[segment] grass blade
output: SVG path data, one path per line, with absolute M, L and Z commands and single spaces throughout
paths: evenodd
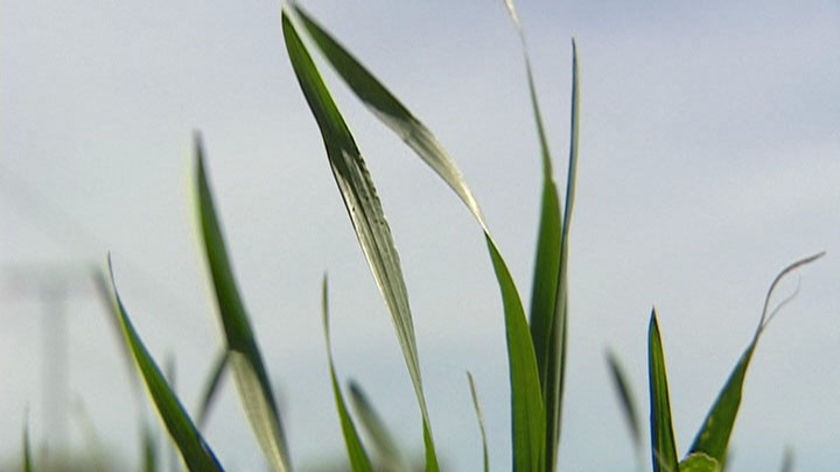
M 292 8 L 315 43 L 340 76 L 371 111 L 389 127 L 433 169 L 456 193 L 481 223 L 485 227 L 478 204 L 464 180 L 460 171 L 436 138 L 408 109 L 351 54 L 336 41 L 303 10 L 296 4 Z
M 674 437 L 671 415 L 671 410 L 666 369 L 663 350 L 655 309 L 651 315 L 649 330 L 649 372 L 650 394 L 652 463 L 654 472 L 679 472 L 676 443 Z
M 245 309 L 240 297 L 232 270 L 216 213 L 204 166 L 204 154 L 200 137 L 197 133 L 195 139 L 198 206 L 203 243 L 212 279 L 221 320 L 224 328 L 229 354 L 228 360 L 233 371 L 240 397 L 252 427 L 265 455 L 276 471 L 285 472 L 291 468 L 284 434 L 270 383 Z
M 614 388 L 619 397 L 621 409 L 629 429 L 634 446 L 637 451 L 641 449 L 642 445 L 642 428 L 637 409 L 635 400 L 630 388 L 630 384 L 627 380 L 627 376 L 618 359 L 612 351 L 608 351 L 606 356 Z
M 794 451 L 792 447 L 788 446 L 785 449 L 782 461 L 782 464 L 780 468 L 781 472 L 793 472 L 795 459 Z
M 126 343 L 130 349 L 135 365 L 141 374 L 147 389 L 172 439 L 177 445 L 181 455 L 190 470 L 203 472 L 222 471 L 223 469 L 169 386 L 160 370 L 138 336 L 130 320 L 121 300 L 114 281 L 114 275 L 109 258 L 109 268 L 112 292 L 113 309 L 119 321 Z
M 199 429 L 203 429 L 205 425 L 212 407 L 215 403 L 219 389 L 222 384 L 223 375 L 226 370 L 228 358 L 228 351 L 223 349 L 217 356 L 204 390 L 199 407 L 196 423 Z
M 362 389 L 356 382 L 350 381 L 349 386 L 351 402 L 362 424 L 378 453 L 380 462 L 380 468 L 385 472 L 395 472 L 409 469 L 406 461 L 397 444 L 393 434 L 388 429 Z
M 285 43 L 296 75 L 304 95 L 322 133 L 330 165 L 358 239 L 381 293 L 389 309 L 422 415 L 427 471 L 438 471 L 439 467 L 423 390 L 413 324 L 407 294 L 398 256 L 378 197 L 361 155 L 347 126 L 303 43 L 284 9 L 282 20 Z
M 402 105 L 385 87 L 342 47 L 298 8 L 292 7 L 302 20 L 316 44 L 353 91 L 380 119 L 403 139 L 458 195 L 471 212 L 484 231 L 488 249 L 503 299 L 512 394 L 512 431 L 514 466 L 516 471 L 542 471 L 545 460 L 545 409 L 542 399 L 534 349 L 521 300 L 506 264 L 490 234 L 479 208 L 460 172 L 431 132 Z M 337 115 L 337 110 L 326 109 L 315 112 L 319 124 L 330 116 Z M 320 95 L 328 96 L 322 84 L 323 91 L 313 90 L 306 96 L 309 101 L 320 100 Z M 350 135 L 342 128 L 331 130 L 341 137 Z M 322 133 L 336 127 L 322 124 Z
M 783 269 L 772 282 L 766 296 L 761 318 L 758 326 L 751 342 L 741 356 L 709 412 L 690 449 L 690 453 L 701 452 L 715 459 L 721 464 L 725 464 L 729 441 L 741 402 L 743 386 L 746 373 L 761 334 L 780 308 L 788 302 L 790 298 L 783 301 L 772 311 L 768 311 L 771 297 L 778 283 L 789 273 L 822 257 L 826 253 L 822 252 L 797 261 Z
M 141 460 L 142 470 L 145 472 L 156 472 L 159 470 L 158 463 L 158 452 L 157 437 L 147 423 L 143 421 L 141 429 L 141 445 L 142 455 Z
M 722 468 L 719 462 L 715 459 L 703 453 L 692 453 L 685 458 L 679 465 L 679 472 L 721 472 Z
M 322 319 L 328 358 L 332 386 L 336 405 L 352 472 L 373 472 L 373 467 L 365 450 L 352 418 L 348 410 L 336 375 L 332 352 L 329 324 L 328 283 L 325 275 L 322 284 Z
M 483 472 L 489 472 L 489 459 L 486 430 L 484 418 L 478 398 L 473 377 L 471 373 L 467 372 L 468 381 L 471 395 L 480 431 L 482 444 L 483 466 Z
M 28 418 L 24 428 L 23 439 L 23 472 L 32 472 L 33 470 L 31 448 L 29 429 L 29 424 Z

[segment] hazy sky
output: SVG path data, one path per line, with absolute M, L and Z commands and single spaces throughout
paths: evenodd
M 0 458 L 17 454 L 28 407 L 34 439 L 48 438 L 43 405 L 43 283 L 61 273 L 78 282 L 111 251 L 120 290 L 138 330 L 159 361 L 175 358 L 178 389 L 193 409 L 212 358 L 222 342 L 193 220 L 191 132 L 199 128 L 205 137 L 209 171 L 236 272 L 272 377 L 277 384 L 295 463 L 304 468 L 325 451 L 338 456 L 343 448 L 329 388 L 320 320 L 320 280 L 325 270 L 330 275 L 334 346 L 340 376 L 359 379 L 407 449 L 419 453 L 421 430 L 413 396 L 386 311 L 352 233 L 314 124 L 284 54 L 278 2 L 3 1 L 0 5 L 0 278 Z M 836 1 L 672 3 L 519 1 L 557 170 L 566 168 L 572 35 L 578 42 L 582 79 L 581 140 L 577 206 L 572 230 L 570 352 L 560 470 L 632 470 L 634 457 L 603 362 L 607 346 L 618 352 L 631 376 L 641 411 L 647 416 L 646 329 L 652 304 L 660 313 L 680 453 L 688 446 L 713 399 L 754 330 L 768 284 L 791 261 L 825 249 L 828 256 L 801 272 L 801 292 L 767 331 L 754 358 L 733 440 L 732 470 L 773 470 L 787 444 L 795 447 L 798 470 L 826 470 L 838 461 L 840 413 L 840 197 L 840 7 Z M 302 4 L 360 58 L 431 128 L 461 165 L 527 301 L 541 183 L 538 150 L 517 37 L 500 1 L 419 2 L 310 0 Z M 350 95 L 331 73 L 327 75 L 372 172 L 397 243 L 411 298 L 433 425 L 443 460 L 455 470 L 478 470 L 481 450 L 464 371 L 473 371 L 488 421 L 493 471 L 509 469 L 508 389 L 501 302 L 479 229 L 454 195 Z M 74 447 L 85 447 L 81 427 L 85 414 L 109 451 L 135 462 L 140 410 L 115 338 L 91 287 L 75 284 L 66 300 L 69 432 Z M 255 470 L 262 462 L 230 383 L 206 433 L 210 443 L 230 470 Z M 781 291 L 796 290 L 796 276 Z

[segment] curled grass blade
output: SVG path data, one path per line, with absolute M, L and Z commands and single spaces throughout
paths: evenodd
M 545 409 L 541 393 L 535 353 L 521 300 L 506 264 L 491 235 L 478 206 L 460 172 L 431 132 L 370 73 L 358 61 L 300 9 L 293 6 L 295 13 L 300 17 L 315 43 L 342 78 L 375 115 L 409 145 L 458 195 L 482 228 L 503 300 L 512 395 L 512 433 L 514 465 L 516 471 L 542 471 L 545 463 Z M 337 115 L 337 111 L 325 110 L 315 113 L 319 123 L 329 115 Z M 338 136 L 349 136 L 349 131 L 338 129 Z M 335 126 L 321 125 L 323 132 Z M 319 95 L 312 90 L 310 102 Z M 324 87 L 322 94 L 328 96 Z
M 155 405 L 160 416 L 186 464 L 191 471 L 222 471 L 223 469 L 186 412 L 178 399 L 169 386 L 159 368 L 143 344 L 132 324 L 121 300 L 114 281 L 114 274 L 109 258 L 109 266 L 112 294 L 113 310 L 119 322 L 125 340 L 130 350 L 136 366 Z
M 373 468 L 348 409 L 337 378 L 334 365 L 329 327 L 329 303 L 327 278 L 325 274 L 322 284 L 322 319 L 331 379 L 335 402 L 350 463 L 352 472 L 373 472 Z
M 199 429 L 203 429 L 209 416 L 209 413 L 216 400 L 218 391 L 222 384 L 223 375 L 226 370 L 228 358 L 228 351 L 224 350 L 218 354 L 206 383 L 199 406 L 196 423 Z
M 671 415 L 669 392 L 665 361 L 657 317 L 654 309 L 651 314 L 649 329 L 649 365 L 651 440 L 653 472 L 679 472 L 676 443 L 674 437 Z
M 409 469 L 403 454 L 400 450 L 393 434 L 389 430 L 358 383 L 351 381 L 349 387 L 351 402 L 363 427 L 371 440 L 378 454 L 380 462 L 380 468 L 385 472 L 395 472 Z
M 474 379 L 471 373 L 467 372 L 468 381 L 471 395 L 480 431 L 482 446 L 483 470 L 485 472 L 489 472 L 489 458 L 486 431 L 484 417 L 477 394 Z
M 637 451 L 641 449 L 642 445 L 642 428 L 634 397 L 631 391 L 627 376 L 618 359 L 612 351 L 607 351 L 606 357 L 613 385 L 616 392 L 619 398 L 621 409 L 626 421 L 634 445 Z
M 274 469 L 280 472 L 289 471 L 291 467 L 283 430 L 270 383 L 245 309 L 240 297 L 215 209 L 204 165 L 204 154 L 200 136 L 196 133 L 195 140 L 198 209 L 203 245 L 208 263 L 229 352 L 228 357 L 245 411 L 265 455 Z
M 284 39 L 292 65 L 304 95 L 321 131 L 332 171 L 360 244 L 382 295 L 390 312 L 412 382 L 422 416 L 427 471 L 438 471 L 439 467 L 433 439 L 426 401 L 424 396 L 413 324 L 405 285 L 397 254 L 388 225 L 373 183 L 351 133 L 284 8 L 282 19 Z
M 787 275 L 799 268 L 817 260 L 826 253 L 822 252 L 792 263 L 782 270 L 772 282 L 765 298 L 765 302 L 760 321 L 751 342 L 742 354 L 711 408 L 690 449 L 690 453 L 701 452 L 715 459 L 722 464 L 726 463 L 728 445 L 740 405 L 745 376 L 754 352 L 761 334 L 775 315 L 791 298 L 784 299 L 774 310 L 769 311 L 771 297 L 779 282 Z

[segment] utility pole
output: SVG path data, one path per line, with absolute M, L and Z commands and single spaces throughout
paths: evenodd
M 68 389 L 69 381 L 69 348 L 67 326 L 67 309 L 69 298 L 80 295 L 91 296 L 90 265 L 77 263 L 61 264 L 34 263 L 4 267 L 4 274 L 7 280 L 7 297 L 14 299 L 37 299 L 41 305 L 41 335 L 42 349 L 41 384 L 44 437 L 48 456 L 59 455 L 67 450 Z

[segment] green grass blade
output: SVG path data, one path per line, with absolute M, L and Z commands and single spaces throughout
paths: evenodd
M 155 434 L 146 422 L 143 421 L 141 431 L 141 451 L 142 455 L 141 459 L 142 469 L 145 472 L 156 472 L 159 470 L 158 463 L 158 448 Z
M 504 308 L 511 392 L 512 416 L 513 470 L 519 472 L 533 471 L 538 472 L 545 470 L 545 457 L 546 417 L 539 380 L 536 360 L 528 326 L 520 298 L 504 260 L 489 235 L 485 233 L 486 241 L 502 295 Z
M 23 438 L 23 472 L 32 472 L 33 470 L 30 438 L 29 429 L 29 424 L 28 419 L 24 427 Z
M 129 347 L 136 366 L 141 374 L 147 389 L 172 439 L 178 447 L 181 455 L 190 470 L 196 472 L 222 471 L 223 469 L 169 386 L 159 368 L 141 341 L 132 324 L 121 300 L 114 281 L 114 274 L 109 261 L 109 267 L 112 293 L 113 309 L 119 321 L 126 343 Z
M 317 46 L 342 78 L 375 115 L 389 127 L 433 169 L 456 193 L 484 227 L 484 221 L 477 202 L 465 182 L 460 171 L 434 135 L 379 81 L 357 60 L 297 5 L 292 5 L 292 9 L 301 20 L 303 25 Z
M 722 470 L 720 463 L 715 459 L 703 453 L 692 453 L 679 463 L 679 472 L 721 472 Z
M 484 418 L 476 390 L 474 379 L 471 373 L 467 372 L 468 381 L 471 395 L 480 431 L 482 446 L 483 468 L 483 472 L 489 472 L 489 458 L 487 441 L 487 437 Z
M 679 472 L 676 443 L 674 437 L 671 415 L 671 411 L 666 368 L 658 322 L 655 310 L 651 314 L 649 329 L 649 372 L 650 394 L 652 463 L 654 472 Z
M 372 441 L 380 460 L 380 468 L 385 472 L 395 472 L 409 469 L 405 457 L 400 450 L 393 434 L 388 429 L 362 389 L 356 382 L 350 381 L 349 387 L 351 402 L 363 427 Z
M 792 447 L 788 446 L 785 449 L 780 470 L 782 472 L 793 472 L 795 459 L 794 451 Z
M 200 137 L 196 135 L 195 140 L 198 207 L 203 245 L 209 266 L 220 316 L 223 324 L 229 352 L 228 360 L 233 371 L 240 396 L 250 422 L 264 453 L 274 469 L 280 472 L 288 471 L 291 467 L 283 430 L 270 383 L 243 304 L 234 277 L 216 213 L 204 166 L 204 155 Z
M 203 429 L 209 416 L 209 413 L 216 400 L 218 391 L 222 384 L 223 376 L 226 370 L 228 358 L 228 351 L 224 350 L 218 354 L 204 389 L 199 406 L 196 423 L 199 429 Z
M 635 449 L 640 450 L 642 446 L 642 428 L 634 396 L 631 391 L 627 376 L 618 359 L 612 351 L 607 351 L 606 357 L 613 385 L 619 398 L 621 409 L 626 421 Z
M 741 356 L 710 410 L 691 447 L 690 452 L 702 452 L 715 459 L 721 464 L 725 464 L 729 441 L 741 402 L 743 386 L 746 373 L 761 334 L 778 310 L 790 299 L 785 299 L 773 312 L 768 312 L 770 300 L 775 288 L 784 277 L 793 271 L 822 257 L 825 253 L 820 253 L 795 262 L 784 269 L 776 276 L 767 293 L 761 319 L 751 342 Z
M 324 276 L 322 287 L 322 319 L 332 386 L 336 405 L 352 472 L 373 472 L 373 468 L 348 409 L 338 381 L 334 365 L 329 327 L 328 279 Z
M 322 29 L 316 25 L 300 9 L 295 9 L 318 46 L 354 92 L 381 120 L 401 137 L 461 198 L 483 229 L 505 308 L 505 317 L 512 395 L 512 427 L 514 464 L 517 471 L 542 471 L 545 460 L 545 410 L 542 399 L 534 349 L 521 301 L 507 267 L 461 174 L 438 142 L 424 125 L 418 120 L 371 74 Z M 319 122 L 336 113 L 328 109 L 315 112 Z M 310 103 L 320 95 L 328 96 L 324 87 L 322 92 L 311 90 Z M 350 135 L 342 129 L 337 129 L 338 137 Z M 332 125 L 322 125 L 322 131 L 336 128 Z
M 346 124 L 303 43 L 284 9 L 282 20 L 284 37 L 290 59 L 304 95 L 322 133 L 330 165 L 360 244 L 382 295 L 390 312 L 422 415 L 427 472 L 439 470 L 422 383 L 413 324 L 405 285 L 397 254 L 388 225 L 373 183 L 367 171 L 364 161 Z

